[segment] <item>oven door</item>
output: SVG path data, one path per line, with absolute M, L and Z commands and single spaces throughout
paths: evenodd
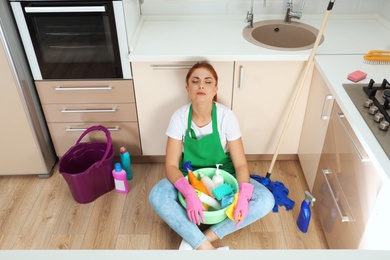
M 56 1 L 34 2 L 36 1 L 24 2 L 18 3 L 22 10 L 28 35 L 32 46 L 30 57 L 34 55 L 37 72 L 33 74 L 35 79 L 77 79 L 125 78 L 122 68 L 121 54 L 118 41 L 114 10 L 112 1 L 77 1 L 72 2 L 68 1 L 60 2 Z

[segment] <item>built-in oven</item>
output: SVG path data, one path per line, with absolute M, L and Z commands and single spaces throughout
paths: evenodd
M 9 0 L 12 8 L 31 69 L 35 80 L 92 79 L 132 79 L 130 63 L 123 6 L 122 1 L 116 0 L 106 1 L 92 0 L 64 0 L 60 1 L 56 0 L 41 1 L 33 0 Z

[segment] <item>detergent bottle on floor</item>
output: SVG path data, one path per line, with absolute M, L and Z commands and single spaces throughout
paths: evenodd
M 115 184 L 115 188 L 118 193 L 123 193 L 127 194 L 129 191 L 128 183 L 127 180 L 126 175 L 126 171 L 122 169 L 122 167 L 120 163 L 119 162 L 115 164 L 115 167 L 113 171 L 112 172 L 114 179 Z
M 120 155 L 121 163 L 123 168 L 126 172 L 126 176 L 127 180 L 131 180 L 133 177 L 132 169 L 131 167 L 131 163 L 130 154 L 125 147 L 120 147 Z
M 305 191 L 305 198 L 302 202 L 300 211 L 297 222 L 298 227 L 301 231 L 305 233 L 307 232 L 311 217 L 311 211 L 310 204 L 313 205 L 315 201 L 315 199 L 312 194 L 311 194 L 307 191 Z

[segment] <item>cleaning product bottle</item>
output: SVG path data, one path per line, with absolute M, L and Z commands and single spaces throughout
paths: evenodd
M 215 199 L 207 195 L 200 191 L 196 190 L 196 192 L 201 202 L 202 202 L 207 205 L 212 207 L 217 210 L 221 209 L 221 204 Z
M 188 178 L 189 182 L 195 189 L 200 191 L 210 196 L 210 195 L 207 190 L 206 186 L 204 185 L 202 181 L 198 180 L 196 176 L 195 175 L 192 170 L 188 169 L 187 168 L 188 172 Z
M 305 233 L 307 232 L 311 217 L 311 211 L 310 204 L 313 205 L 315 201 L 315 199 L 312 194 L 311 194 L 307 191 L 305 191 L 305 198 L 302 202 L 300 211 L 297 222 L 298 227 L 301 231 Z
M 127 151 L 125 147 L 120 147 L 120 155 L 121 163 L 123 167 L 123 168 L 126 172 L 126 178 L 127 180 L 131 180 L 133 177 L 133 175 L 131 167 L 130 153 Z
M 203 174 L 203 173 L 199 171 L 198 173 L 201 180 L 204 184 L 205 185 L 208 192 L 213 199 L 214 197 L 213 193 L 212 195 L 212 190 L 213 190 L 215 185 L 214 184 L 214 183 L 209 176 Z
M 222 175 L 220 173 L 219 166 L 223 165 L 221 164 L 216 164 L 216 169 L 215 174 L 212 179 L 214 183 L 215 187 L 214 185 L 215 188 L 223 184 L 224 184 L 224 180 Z
M 128 193 L 129 191 L 128 183 L 126 177 L 126 171 L 122 169 L 122 167 L 120 163 L 116 163 L 115 166 L 114 170 L 112 172 L 114 179 L 115 184 L 115 188 L 118 193 Z

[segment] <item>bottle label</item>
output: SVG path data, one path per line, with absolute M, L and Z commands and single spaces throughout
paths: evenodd
M 115 182 L 115 186 L 117 190 L 125 191 L 126 190 L 125 187 L 124 181 L 114 179 L 116 180 L 114 180 Z

